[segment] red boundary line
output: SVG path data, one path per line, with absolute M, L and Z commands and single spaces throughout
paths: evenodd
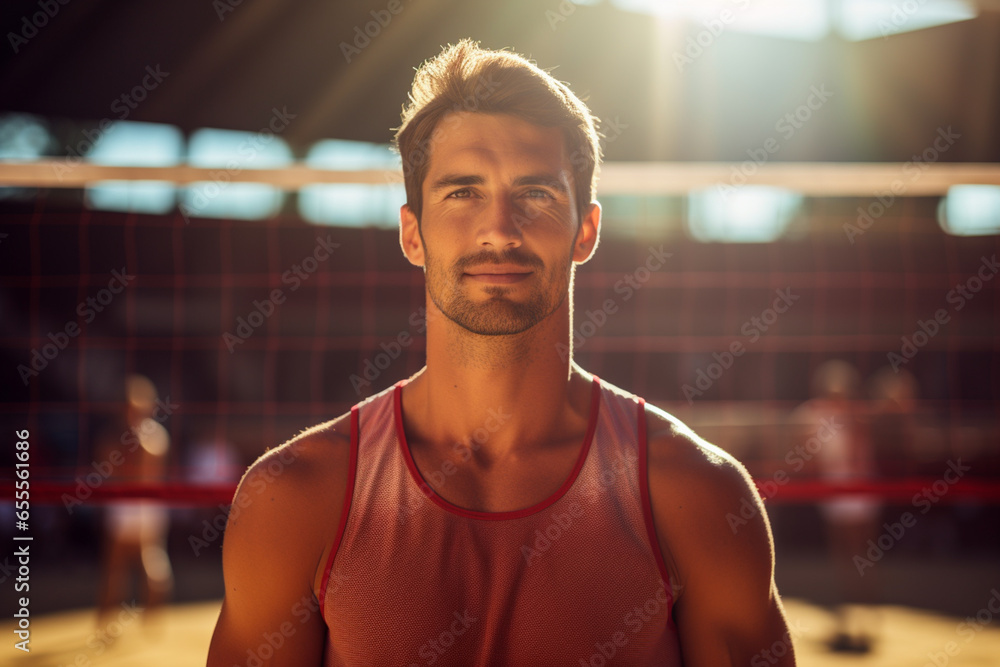
M 932 493 L 943 503 L 972 500 L 987 502 L 1000 502 L 1000 480 L 962 479 L 941 489 L 944 480 L 928 478 L 906 478 L 908 479 L 859 482 L 832 482 L 804 479 L 781 484 L 768 479 L 755 480 L 763 498 L 769 503 L 813 501 L 845 495 L 870 495 L 883 500 L 911 502 L 916 494 Z M 79 476 L 80 481 L 58 481 L 31 479 L 29 488 L 30 500 L 36 503 L 84 505 L 98 504 L 138 498 L 161 500 L 176 506 L 199 506 L 231 503 L 236 489 L 236 482 L 214 484 L 113 482 L 101 479 L 100 483 L 88 485 L 86 472 Z M 0 480 L 0 500 L 9 501 L 15 498 L 15 479 Z M 91 471 L 92 477 L 98 473 Z

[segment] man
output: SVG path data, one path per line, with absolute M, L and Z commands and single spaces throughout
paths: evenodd
M 330 422 L 315 427 L 261 457 L 246 474 L 237 492 L 224 543 L 225 598 L 209 655 L 209 665 L 681 665 L 794 665 L 792 646 L 773 577 L 773 541 L 760 499 L 743 466 L 662 411 L 588 374 L 565 353 L 570 343 L 574 265 L 587 261 L 597 246 L 601 210 L 594 197 L 599 147 L 591 112 L 564 85 L 513 53 L 486 51 L 463 40 L 420 68 L 396 140 L 403 162 L 408 203 L 401 208 L 401 246 L 408 260 L 426 272 L 427 367 Z M 756 511 L 734 533 L 726 515 L 746 516 L 747 501 Z
M 822 446 L 818 451 L 815 474 L 833 483 L 874 481 L 878 476 L 877 459 L 870 427 L 870 408 L 860 400 L 861 377 L 854 365 L 841 359 L 831 359 L 821 364 L 812 375 L 812 399 L 797 407 L 790 416 L 797 432 L 796 442 L 805 442 L 813 433 L 822 437 Z M 825 500 L 818 505 L 826 525 L 828 550 L 833 568 L 833 577 L 840 604 L 834 610 L 835 627 L 827 645 L 835 652 L 869 653 L 875 643 L 881 619 L 874 606 L 877 601 L 880 584 L 878 572 L 858 568 L 855 558 L 870 548 L 868 542 L 879 538 L 882 503 L 878 497 L 865 494 L 850 494 Z M 913 438 L 902 439 L 897 436 L 892 442 L 913 442 Z M 890 377 L 899 378 L 891 369 L 885 368 Z
M 97 625 L 99 629 L 107 628 L 121 611 L 120 606 L 131 597 L 128 592 L 134 571 L 137 589 L 141 589 L 146 597 L 146 612 L 143 616 L 144 623 L 156 617 L 173 590 L 174 579 L 167 550 L 168 509 L 154 500 L 122 501 L 108 504 L 104 517 L 104 552 L 101 564 L 100 594 L 98 598 Z M 167 455 L 170 449 L 170 435 L 157 418 L 160 401 L 154 383 L 144 375 L 129 375 L 124 379 L 125 399 L 122 414 L 102 436 L 98 451 L 98 460 L 116 464 L 110 478 L 138 482 L 155 482 L 163 480 L 167 465 Z

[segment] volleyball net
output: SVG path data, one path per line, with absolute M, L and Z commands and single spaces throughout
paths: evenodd
M 747 464 L 768 502 L 810 503 L 861 492 L 894 503 L 910 503 L 958 461 L 969 470 L 937 496 L 941 503 L 995 504 L 1000 492 L 1000 292 L 996 278 L 1000 236 L 951 234 L 941 220 L 943 198 L 956 183 L 1000 184 L 997 165 L 931 165 L 901 193 L 893 190 L 906 165 L 770 164 L 758 169 L 748 185 L 738 179 L 742 164 L 606 164 L 599 193 L 604 209 L 600 248 L 576 273 L 572 355 L 584 368 L 659 405 Z M 60 163 L 0 164 L 1 183 L 22 193 L 0 201 L 3 294 L 0 342 L 7 371 L 0 414 L 6 433 L 29 433 L 33 501 L 70 507 L 151 497 L 178 505 L 228 504 L 241 471 L 259 454 L 417 371 L 424 364 L 424 276 L 401 256 L 396 228 L 374 225 L 319 225 L 305 221 L 292 204 L 308 186 L 348 184 L 373 187 L 400 180 L 385 171 L 334 172 L 303 167 L 244 171 L 232 180 L 272 184 L 286 198 L 276 214 L 259 220 L 200 216 L 183 206 L 162 214 L 91 209 L 82 189 L 98 182 L 168 181 L 180 185 L 210 181 L 209 170 L 192 168 L 122 168 L 82 164 L 59 176 Z M 821 451 L 832 441 L 802 419 L 802 406 L 817 396 L 817 371 L 837 361 L 850 387 L 852 409 L 869 442 L 865 475 L 839 479 L 823 473 Z M 120 424 L 125 376 L 147 375 L 160 392 L 154 417 L 171 435 L 166 478 L 156 482 L 131 481 L 96 443 L 117 438 L 117 451 L 131 446 Z M 727 238 L 726 217 L 756 212 L 771 240 Z M 5 447 L 4 499 L 15 497 L 16 449 Z M 796 192 L 792 200 L 777 200 L 759 185 Z

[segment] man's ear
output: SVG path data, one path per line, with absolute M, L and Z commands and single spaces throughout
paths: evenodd
M 573 261 L 579 264 L 585 263 L 592 257 L 598 245 L 601 217 L 601 205 L 595 200 L 588 205 L 587 211 L 582 219 L 573 248 Z
M 423 243 L 420 234 L 419 223 L 409 204 L 403 204 L 400 210 L 400 243 L 404 254 L 411 264 L 421 267 L 425 266 L 425 257 Z

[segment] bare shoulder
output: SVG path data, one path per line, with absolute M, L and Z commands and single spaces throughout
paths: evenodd
M 648 461 L 651 483 L 660 482 L 684 491 L 684 495 L 690 495 L 698 498 L 740 495 L 747 491 L 752 482 L 743 465 L 729 453 L 702 438 L 677 418 L 657 407 L 647 404 L 646 411 L 648 449 Z
M 241 481 L 237 495 L 247 490 L 262 489 L 262 485 L 267 486 L 272 492 L 282 496 L 305 496 L 314 497 L 315 485 L 328 484 L 346 474 L 351 442 L 350 411 L 338 417 L 304 430 L 284 443 L 265 452 L 248 468 Z
M 762 585 L 766 585 L 773 568 L 773 545 L 765 512 L 755 485 L 744 466 L 730 454 L 702 438 L 673 415 L 647 403 L 648 478 L 654 522 L 668 568 L 682 589 L 693 578 L 705 575 L 717 576 L 727 558 L 740 559 L 741 567 L 764 573 Z
M 351 440 L 350 412 L 337 418 L 305 430 L 286 442 L 265 452 L 246 471 L 236 492 L 226 530 L 226 550 L 255 550 L 258 546 L 280 545 L 282 557 L 297 563 L 307 585 L 312 582 L 312 576 L 329 537 L 331 525 L 336 526 L 344 503 L 349 471 Z M 236 554 L 224 554 L 225 559 Z
M 208 664 L 213 667 L 232 664 L 244 659 L 248 649 L 259 645 L 260 637 L 284 627 L 296 633 L 296 641 L 283 643 L 281 664 L 319 664 L 323 646 L 324 624 L 316 611 L 315 576 L 330 537 L 330 525 L 336 525 L 345 499 L 351 446 L 350 413 L 309 429 L 259 457 L 242 477 L 230 510 L 223 545 L 223 570 L 226 592 L 209 651 Z

